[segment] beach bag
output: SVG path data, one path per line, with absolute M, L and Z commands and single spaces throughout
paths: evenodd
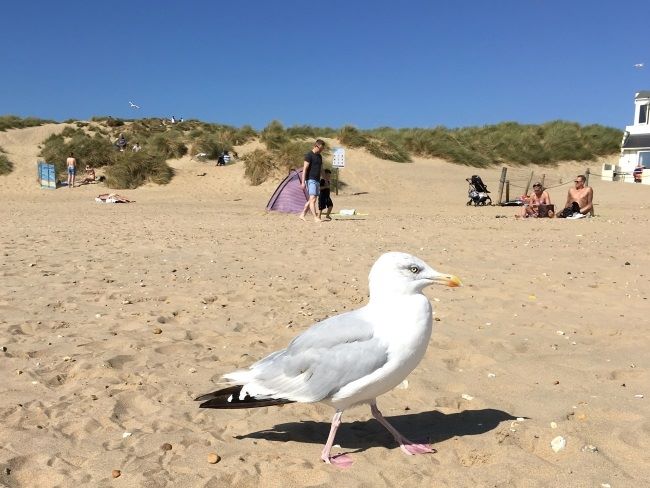
M 575 213 L 579 213 L 580 212 L 580 208 L 577 202 L 573 202 L 571 206 L 564 209 L 558 214 L 557 215 L 558 218 L 566 218 L 571 216 Z

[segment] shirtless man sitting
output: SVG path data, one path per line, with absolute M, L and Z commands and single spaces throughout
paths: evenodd
M 582 218 L 590 214 L 593 210 L 593 190 L 591 187 L 585 186 L 586 178 L 584 175 L 578 175 L 574 181 L 575 187 L 569 189 L 566 203 L 564 211 L 557 215 L 558 217 L 577 218 Z

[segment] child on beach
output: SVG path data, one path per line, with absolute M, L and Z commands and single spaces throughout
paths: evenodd
M 318 217 L 321 218 L 322 212 L 325 208 L 327 211 L 325 217 L 326 220 L 332 220 L 330 214 L 333 208 L 333 203 L 330 196 L 330 184 L 331 170 L 325 168 L 324 173 L 324 177 L 320 181 L 320 185 L 319 204 L 318 202 L 319 210 Z

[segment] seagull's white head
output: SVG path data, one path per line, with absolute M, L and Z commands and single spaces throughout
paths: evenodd
M 419 258 L 409 254 L 398 252 L 390 252 L 384 254 L 375 262 L 370 271 L 369 278 L 369 286 L 371 299 L 388 293 L 392 295 L 420 293 L 427 286 L 433 284 L 439 284 L 452 287 L 460 286 L 461 282 L 458 277 L 448 274 L 439 273 Z

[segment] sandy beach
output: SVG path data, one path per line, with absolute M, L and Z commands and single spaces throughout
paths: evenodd
M 341 192 L 333 197 L 335 209 L 356 209 L 362 216 L 317 224 L 263 210 L 279 179 L 253 187 L 246 182 L 241 162 L 220 168 L 186 158 L 170 161 L 177 173 L 170 184 L 117 192 L 136 203 L 107 205 L 94 202 L 96 195 L 110 191 L 98 184 L 42 191 L 35 180 L 40 142 L 64 128 L 63 124 L 0 132 L 0 143 L 16 166 L 12 174 L 0 177 L 0 366 L 0 487 L 123 487 L 427 486 L 440 487 L 642 487 L 650 476 L 650 252 L 650 186 L 605 182 L 592 175 L 596 217 L 582 220 L 515 219 L 513 207 L 467 207 L 467 177 L 479 173 L 495 197 L 501 167 L 479 170 L 428 158 L 402 164 L 379 160 L 362 150 L 348 150 Z M 389 392 L 377 401 L 389 421 L 411 438 L 431 441 L 436 454 L 407 457 L 363 406 L 345 412 L 334 452 L 349 452 L 356 463 L 346 471 L 322 463 L 319 457 L 334 411 L 320 404 L 229 411 L 200 410 L 193 398 L 216 388 L 220 376 L 286 346 L 293 337 L 320 319 L 359 307 L 367 301 L 367 277 L 371 264 L 386 250 L 415 254 L 438 270 L 459 275 L 465 286 L 455 289 L 431 287 L 425 291 L 436 311 L 433 335 L 424 359 L 408 378 L 408 387 Z M 601 161 L 563 164 L 545 171 L 568 181 L 588 167 L 598 175 Z M 568 186 L 550 189 L 555 204 L 563 205 Z M 550 442 L 561 435 L 567 446 L 555 453 Z M 214 465 L 206 460 L 212 451 L 222 458 Z

